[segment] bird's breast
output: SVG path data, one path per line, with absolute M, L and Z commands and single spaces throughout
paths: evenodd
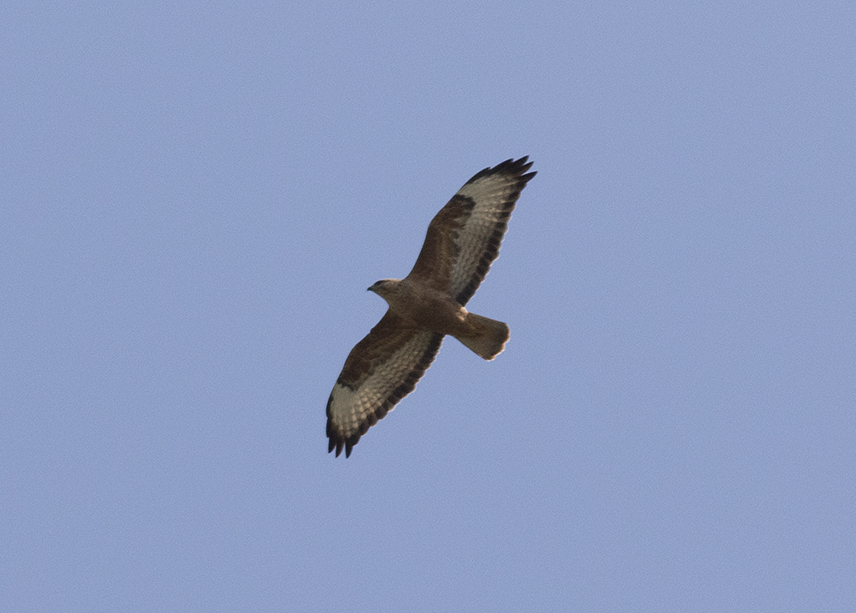
M 462 331 L 467 313 L 463 307 L 446 294 L 429 288 L 409 286 L 400 294 L 395 305 L 390 305 L 399 315 L 409 320 L 421 329 L 444 334 L 454 335 Z

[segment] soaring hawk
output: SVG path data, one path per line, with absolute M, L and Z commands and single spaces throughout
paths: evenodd
M 336 451 L 337 457 L 344 448 L 347 458 L 363 434 L 415 388 L 416 384 L 435 358 L 445 335 L 452 335 L 485 360 L 491 360 L 502 351 L 509 337 L 507 324 L 467 312 L 464 306 L 476 291 L 496 257 L 512 212 L 523 188 L 537 173 L 528 171 L 532 165 L 527 156 L 515 161 L 507 160 L 492 168 L 486 168 L 471 178 L 438 213 L 430 223 L 422 249 L 412 270 L 406 278 L 380 280 L 368 288 L 386 300 L 390 307 L 378 324 L 351 351 L 329 397 L 326 409 L 329 452 Z

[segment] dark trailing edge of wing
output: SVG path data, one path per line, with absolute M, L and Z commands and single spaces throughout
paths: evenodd
M 344 447 L 346 458 L 350 456 L 352 448 L 367 431 L 372 426 L 385 417 L 390 410 L 400 401 L 414 390 L 416 385 L 435 358 L 442 343 L 444 335 L 440 334 L 434 334 L 420 360 L 410 372 L 402 383 L 393 390 L 375 410 L 375 412 L 368 415 L 366 420 L 362 423 L 358 432 L 346 437 L 333 426 L 330 406 L 332 402 L 333 394 L 329 396 L 326 410 L 327 416 L 326 433 L 329 439 L 328 453 L 336 451 L 335 456 L 339 457 Z M 337 384 L 350 387 L 347 383 L 337 379 Z
M 507 224 L 509 219 L 523 188 L 538 172 L 525 173 L 532 166 L 533 162 L 527 162 L 528 155 L 516 160 L 509 159 L 492 168 L 486 168 L 472 177 L 465 185 L 472 183 L 481 178 L 498 174 L 518 177 L 517 181 L 505 204 L 504 214 L 497 221 L 484 253 L 478 263 L 475 272 L 468 283 L 455 297 L 461 305 L 465 305 L 472 297 L 484 279 L 493 261 L 498 257 L 500 244 L 507 229 Z

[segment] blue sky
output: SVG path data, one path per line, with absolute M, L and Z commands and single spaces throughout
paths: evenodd
M 0 550 L 0 609 L 7 611 L 461 611 L 484 610 L 652 611 L 853 611 L 856 604 L 856 74 L 853 4 L 841 2 L 585 3 L 112 3 L 9 2 L 0 11 Z M 498 260 L 468 308 L 509 324 L 512 336 L 504 354 L 488 364 L 451 339 L 415 391 L 363 438 L 348 460 L 326 454 L 324 405 L 348 351 L 386 311 L 369 284 L 409 272 L 431 217 L 469 177 L 484 167 L 529 154 L 538 173 L 519 201 Z

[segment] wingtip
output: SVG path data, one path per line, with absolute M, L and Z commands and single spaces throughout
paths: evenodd
M 469 184 L 488 175 L 500 174 L 513 175 L 521 178 L 524 184 L 538 173 L 534 171 L 524 175 L 531 167 L 534 162 L 528 160 L 528 155 L 515 160 L 510 158 L 500 163 L 493 167 L 489 167 L 484 169 L 472 177 L 466 184 Z
M 331 431 L 329 424 L 328 425 L 328 435 L 329 439 L 328 446 L 328 453 L 331 453 L 335 451 L 335 457 L 339 457 L 344 449 L 346 458 L 350 457 L 353 446 L 355 445 L 357 441 L 346 439 L 339 433 Z M 360 438 L 357 435 L 357 440 Z

